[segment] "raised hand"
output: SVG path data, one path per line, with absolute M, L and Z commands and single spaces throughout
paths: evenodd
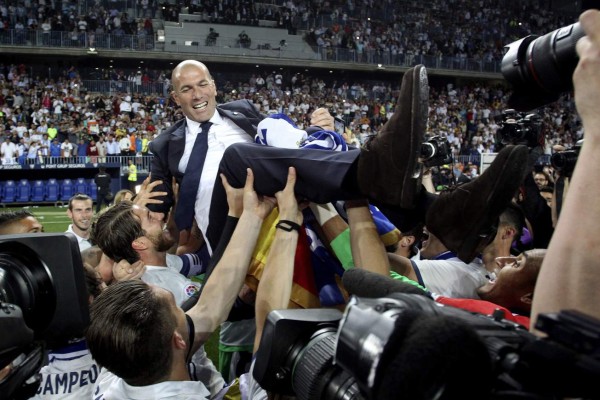
M 334 119 L 326 108 L 318 108 L 311 114 L 311 118 L 310 122 L 311 126 L 319 126 L 325 130 L 334 131 L 335 129 L 334 123 Z
M 247 177 L 243 191 L 243 206 L 244 212 L 250 212 L 262 219 L 266 218 L 276 205 L 276 201 L 275 198 L 266 196 L 258 196 L 254 189 L 254 176 L 251 169 L 247 167 Z
M 277 204 L 279 211 L 279 216 L 280 220 L 289 220 L 300 225 L 303 221 L 303 215 L 299 208 L 297 200 L 294 191 L 294 189 L 297 177 L 296 171 L 294 167 L 289 167 L 286 185 L 283 190 L 276 193 L 275 196 L 277 200 Z

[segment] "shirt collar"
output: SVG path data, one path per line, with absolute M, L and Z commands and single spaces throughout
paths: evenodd
M 186 116 L 186 121 L 188 132 L 200 132 L 201 128 L 200 127 L 200 123 L 197 122 L 192 120 L 187 117 Z M 216 109 L 213 115 L 209 120 L 213 125 L 220 125 L 224 124 L 224 120 L 223 119 L 217 110 Z

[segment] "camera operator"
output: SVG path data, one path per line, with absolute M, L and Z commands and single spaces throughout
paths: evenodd
M 600 187 L 598 180 L 600 165 L 597 158 L 600 151 L 600 113 L 597 108 L 600 103 L 600 10 L 588 10 L 581 15 L 579 20 L 586 35 L 577 42 L 578 64 L 573 75 L 573 81 L 575 89 L 575 103 L 585 131 L 585 142 L 582 146 L 557 225 L 541 270 L 533 302 L 533 319 L 540 313 L 553 312 L 566 309 L 575 309 L 594 317 L 600 319 L 600 310 L 597 306 L 600 302 L 600 294 L 598 287 L 600 248 L 600 240 L 598 234 L 598 221 L 600 217 Z

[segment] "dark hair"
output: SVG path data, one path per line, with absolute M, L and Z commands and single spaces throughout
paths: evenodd
M 168 376 L 173 357 L 171 341 L 177 326 L 177 322 L 166 297 L 160 294 L 157 289 L 139 280 L 129 280 L 112 284 L 98 296 L 89 308 L 91 321 L 86 336 L 88 346 L 93 357 L 100 365 L 133 386 L 143 386 L 158 383 Z
M 29 210 L 23 209 L 13 211 L 7 211 L 0 213 L 0 229 L 14 222 L 20 221 L 23 219 L 30 217 L 35 217 Z
M 141 226 L 141 222 L 133 213 L 133 203 L 129 201 L 123 201 L 113 206 L 105 209 L 97 218 L 92 226 L 91 235 L 91 239 L 94 244 L 98 245 L 105 254 L 114 261 L 118 262 L 125 258 L 131 264 L 139 259 L 138 253 L 131 246 L 132 242 L 145 234 Z
M 549 193 L 553 194 L 554 192 L 554 188 L 550 186 L 544 186 L 539 189 L 540 193 Z
M 72 211 L 72 207 L 73 201 L 85 201 L 89 200 L 93 202 L 92 198 L 86 194 L 81 193 L 77 193 L 69 199 L 68 208 L 68 209 Z
M 507 207 L 502 213 L 499 218 L 499 226 L 510 226 L 514 227 L 516 231 L 514 239 L 519 244 L 523 230 L 526 225 L 524 212 L 521 207 L 514 203 L 510 203 Z

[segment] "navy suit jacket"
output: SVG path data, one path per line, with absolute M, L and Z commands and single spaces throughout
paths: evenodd
M 154 189 L 154 191 L 163 191 L 168 193 L 162 199 L 164 203 L 148 205 L 149 209 L 153 211 L 167 213 L 173 204 L 173 197 L 172 178 L 175 177 L 177 183 L 181 183 L 183 176 L 178 170 L 178 166 L 184 151 L 185 145 L 186 119 L 184 118 L 162 133 L 148 145 L 153 155 L 151 167 L 151 181 L 161 180 L 163 183 Z M 258 112 L 253 104 L 247 100 L 238 100 L 217 106 L 217 111 L 222 117 L 227 117 L 251 137 L 255 136 L 258 123 L 266 117 Z

